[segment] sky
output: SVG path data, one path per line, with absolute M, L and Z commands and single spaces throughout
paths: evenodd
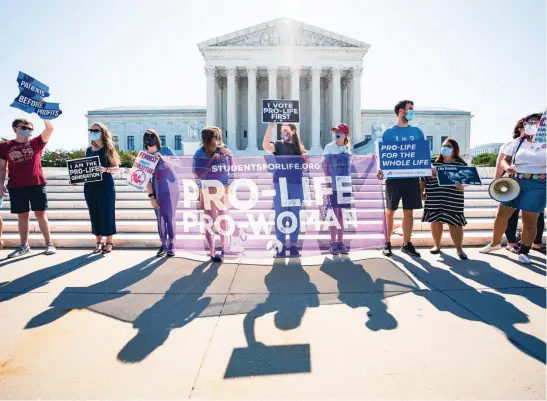
M 370 44 L 371 48 L 364 58 L 362 85 L 362 108 L 392 108 L 399 99 L 413 99 L 417 110 L 422 106 L 437 106 L 470 111 L 473 115 L 471 126 L 471 145 L 509 140 L 516 121 L 524 115 L 544 110 L 546 103 L 546 0 L 351 0 L 277 1 L 262 3 L 257 1 L 159 0 L 99 0 L 83 1 L 61 0 L 0 0 L 0 136 L 10 137 L 12 120 L 27 114 L 9 106 L 18 93 L 16 78 L 20 70 L 50 86 L 50 101 L 60 103 L 63 115 L 54 120 L 55 132 L 48 147 L 70 149 L 85 147 L 87 139 L 86 111 L 95 109 L 119 106 L 148 105 L 152 106 L 205 105 L 206 93 L 203 57 L 197 48 L 197 43 L 281 17 L 289 17 Z M 39 132 L 43 124 L 34 113 L 30 118 Z

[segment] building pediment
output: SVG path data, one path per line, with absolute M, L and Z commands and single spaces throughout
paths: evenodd
M 330 47 L 362 49 L 368 49 L 370 45 L 294 20 L 286 18 L 281 18 L 258 25 L 204 42 L 198 45 L 201 51 L 207 48 L 252 47 L 285 46 L 322 47 Z

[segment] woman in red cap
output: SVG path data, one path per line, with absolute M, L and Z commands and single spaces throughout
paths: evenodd
M 348 249 L 343 242 L 344 222 L 342 209 L 352 207 L 352 197 L 345 192 L 340 192 L 336 190 L 336 181 L 346 180 L 339 177 L 348 177 L 351 184 L 350 170 L 351 162 L 351 155 L 349 137 L 349 127 L 345 124 L 341 123 L 331 129 L 334 140 L 325 146 L 323 167 L 325 175 L 331 177 L 332 181 L 332 194 L 326 198 L 323 207 L 325 218 L 328 209 L 332 209 L 339 223 L 340 228 L 331 225 L 329 228 L 331 239 L 330 252 L 334 255 L 348 253 Z

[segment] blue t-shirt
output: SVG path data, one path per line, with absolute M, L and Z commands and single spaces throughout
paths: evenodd
M 231 157 L 224 155 L 218 147 L 215 151 L 220 156 L 217 160 L 208 156 L 203 146 L 194 153 L 193 164 L 193 171 L 197 178 L 201 178 L 203 180 L 219 180 L 224 186 L 228 185 L 230 177 L 230 167 L 232 163 Z M 230 150 L 226 147 L 227 150 Z
M 157 182 L 160 190 L 167 188 L 166 184 L 165 186 L 166 181 L 173 182 L 176 178 L 173 171 L 169 167 L 162 159 L 159 159 L 157 164 L 151 181 L 152 183 L 153 192 L 156 193 L 156 184 Z M 174 152 L 168 147 L 163 147 L 157 152 L 163 156 L 175 156 Z
M 400 127 L 395 125 L 384 132 L 382 139 L 384 141 L 412 141 L 425 140 L 424 135 L 420 128 L 412 126 Z

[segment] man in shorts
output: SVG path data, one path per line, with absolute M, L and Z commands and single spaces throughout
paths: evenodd
M 422 204 L 419 178 L 387 178 L 385 191 L 386 197 L 386 210 L 387 238 L 385 247 L 382 253 L 386 256 L 392 256 L 392 249 L 390 241 L 393 229 L 395 212 L 398 208 L 402 199 L 403 213 L 402 227 L 403 231 L 403 245 L 401 249 L 402 252 L 415 257 L 420 257 L 420 255 L 416 250 L 411 242 L 411 238 L 413 227 L 413 210 L 422 208 Z M 417 127 L 409 125 L 414 116 L 414 101 L 406 100 L 398 102 L 394 109 L 398 119 L 397 124 L 385 131 L 383 135 L 383 141 L 412 141 L 425 140 L 423 132 Z M 384 179 L 384 173 L 379 169 L 377 175 L 379 179 Z
M 46 211 L 48 207 L 46 182 L 41 163 L 42 153 L 53 132 L 53 126 L 49 120 L 44 120 L 45 128 L 41 135 L 31 139 L 34 128 L 32 122 L 26 119 L 15 119 L 12 124 L 12 128 L 16 135 L 15 139 L 1 143 L 0 148 L 0 194 L 6 194 L 6 189 L 5 185 L 6 167 L 9 171 L 9 178 L 7 186 L 9 193 L 11 212 L 18 215 L 18 226 L 21 244 L 16 250 L 9 254 L 8 258 L 22 256 L 30 252 L 30 247 L 28 243 L 30 210 L 34 212 L 46 244 L 45 254 L 50 255 L 56 253 L 56 248 L 51 242 L 51 236 Z

